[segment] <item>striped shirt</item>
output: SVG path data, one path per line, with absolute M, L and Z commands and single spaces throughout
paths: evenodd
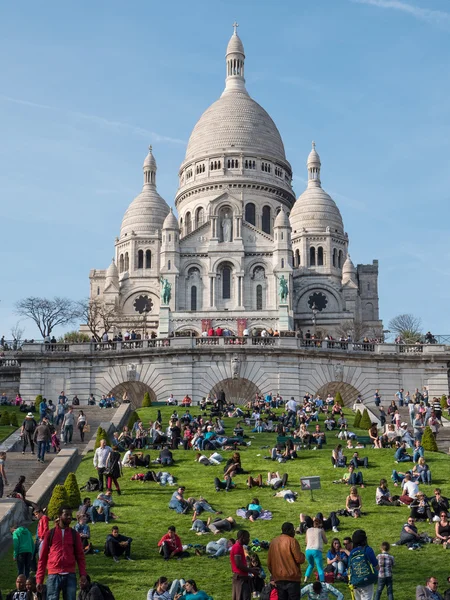
M 380 579 L 381 578 L 392 577 L 392 569 L 395 563 L 394 557 L 386 552 L 381 552 L 377 557 L 379 569 L 378 575 Z

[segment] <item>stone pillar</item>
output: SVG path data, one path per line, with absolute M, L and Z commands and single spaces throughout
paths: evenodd
M 217 275 L 213 274 L 209 276 L 210 286 L 210 299 L 209 303 L 211 309 L 216 307 L 216 276 Z
M 170 307 L 165 305 L 160 306 L 159 313 L 159 318 L 158 337 L 169 337 L 170 331 Z
M 235 220 L 235 228 L 236 234 L 234 237 L 234 239 L 238 240 L 242 239 L 242 215 L 238 215 Z
M 289 309 L 289 305 L 287 303 L 281 304 L 280 302 L 279 307 L 279 328 L 278 326 L 279 331 L 293 331 L 293 318 L 292 313 Z

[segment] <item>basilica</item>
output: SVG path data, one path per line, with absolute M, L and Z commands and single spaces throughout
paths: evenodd
M 339 208 L 322 187 L 322 164 L 314 142 L 306 162 L 308 186 L 296 200 L 292 186 L 292 168 L 286 157 L 283 141 L 275 124 L 266 111 L 250 96 L 245 83 L 245 52 L 235 26 L 225 54 L 226 79 L 223 93 L 202 115 L 193 129 L 178 175 L 178 187 L 173 210 L 157 191 L 157 163 L 151 146 L 143 164 L 143 188 L 125 211 L 111 264 L 106 270 L 90 271 L 90 300 L 115 311 L 114 332 L 133 330 L 143 336 L 196 335 L 218 326 L 238 336 L 245 331 L 277 330 L 281 332 L 300 330 L 337 337 L 343 329 L 362 328 L 376 337 L 382 330 L 378 302 L 378 260 L 368 265 L 354 265 L 349 254 L 349 241 Z

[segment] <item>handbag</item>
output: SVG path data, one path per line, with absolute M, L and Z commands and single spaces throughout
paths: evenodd
M 84 433 L 90 433 L 90 426 L 89 424 L 85 424 L 83 430 Z

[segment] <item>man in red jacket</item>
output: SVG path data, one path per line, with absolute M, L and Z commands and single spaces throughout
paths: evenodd
M 178 558 L 182 558 L 188 554 L 185 551 L 184 553 L 181 541 L 179 537 L 176 533 L 176 529 L 175 526 L 170 526 L 168 529 L 168 533 L 163 536 L 158 543 L 160 554 L 162 554 L 165 560 L 169 560 L 169 559 L 174 557 Z
M 85 557 L 80 536 L 70 526 L 72 519 L 72 509 L 67 506 L 62 506 L 58 513 L 59 517 L 55 528 L 46 532 L 41 547 L 40 555 L 36 577 L 38 592 L 42 592 L 45 574 L 48 570 L 47 585 L 47 600 L 59 600 L 62 591 L 64 600 L 76 600 L 76 590 L 77 586 L 76 575 L 76 566 L 78 565 L 80 576 L 80 584 L 86 582 L 86 570 Z

